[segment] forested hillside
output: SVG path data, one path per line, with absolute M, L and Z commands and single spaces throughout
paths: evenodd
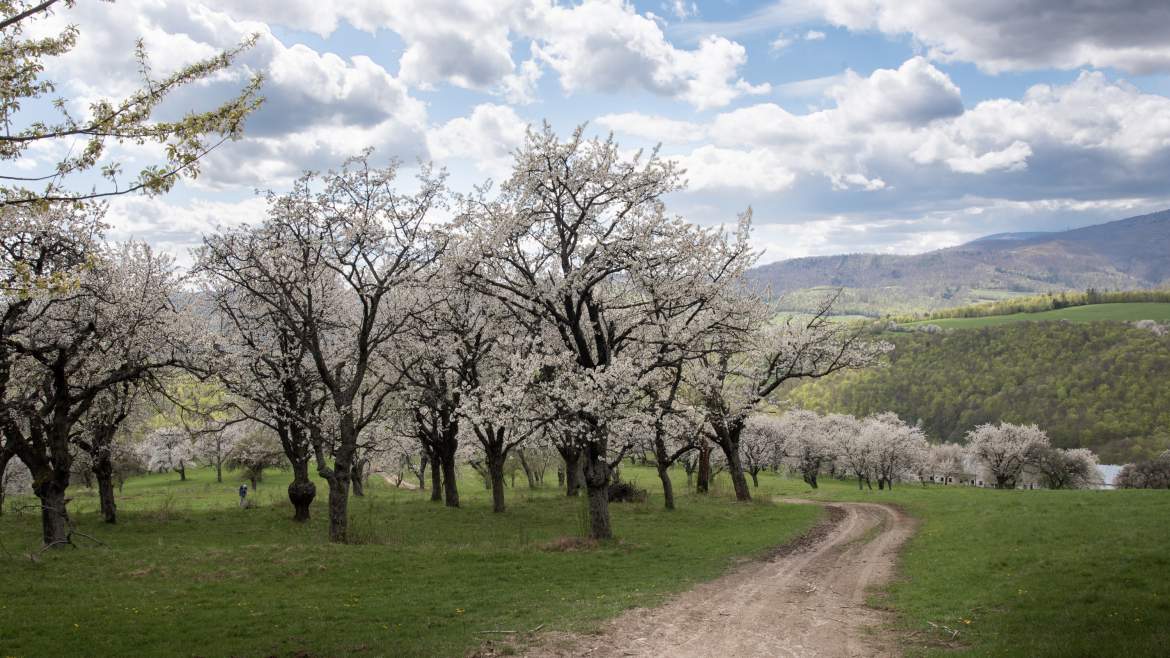
M 970 428 L 985 422 L 1035 423 L 1046 429 L 1056 445 L 1063 447 L 1088 447 L 1098 452 L 1103 462 L 1124 462 L 1154 454 L 1170 447 L 1170 337 L 1121 323 L 1029 322 L 977 329 L 931 333 L 895 333 L 886 335 L 895 345 L 888 367 L 842 373 L 800 386 L 791 392 L 793 402 L 811 409 L 864 415 L 892 409 L 908 422 L 920 421 L 934 440 L 959 441 Z
M 842 289 L 837 306 L 838 313 L 877 315 L 923 312 L 1040 293 L 1089 290 L 1127 290 L 1159 287 L 1170 281 L 1170 210 L 1069 231 L 993 236 L 958 246 L 916 255 L 854 254 L 793 259 L 760 266 L 747 273 L 752 286 L 769 289 L 786 310 L 802 311 L 814 307 L 835 289 Z

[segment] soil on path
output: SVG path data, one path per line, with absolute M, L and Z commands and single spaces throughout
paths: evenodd
M 545 634 L 524 654 L 530 656 L 649 657 L 695 658 L 712 656 L 761 657 L 839 657 L 899 655 L 897 643 L 880 629 L 889 614 L 866 605 L 867 589 L 887 582 L 894 574 L 897 551 L 914 530 L 913 520 L 892 506 L 865 503 L 828 503 L 829 519 L 798 540 L 779 548 L 769 559 L 748 563 L 720 578 L 697 586 L 656 608 L 630 610 L 603 626 L 599 633 L 581 636 Z

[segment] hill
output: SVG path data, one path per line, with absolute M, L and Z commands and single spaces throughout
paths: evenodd
M 808 310 L 837 288 L 844 289 L 836 307 L 839 313 L 876 316 L 893 313 L 907 313 L 954 307 L 1024 295 L 1087 289 L 1120 290 L 1151 288 L 1170 284 L 1170 210 L 1099 225 L 1052 233 L 1015 233 L 994 235 L 958 246 L 916 255 L 855 254 L 791 259 L 754 268 L 748 274 L 749 283 L 761 289 L 768 288 L 786 310 Z
M 905 324 L 910 327 L 929 325 L 934 325 L 946 329 L 968 329 L 1022 322 L 1052 320 L 1063 320 L 1074 322 L 1110 321 L 1119 322 L 1130 322 L 1144 320 L 1152 320 L 1162 323 L 1170 322 L 1170 303 L 1145 302 L 1141 303 L 1109 303 L 1078 306 L 1038 312 L 1024 312 L 982 317 L 967 317 L 924 320 Z
M 857 372 L 846 372 L 798 386 L 788 393 L 793 403 L 823 412 L 839 412 L 864 415 L 892 409 L 908 422 L 920 422 L 934 440 L 960 441 L 973 426 L 988 422 L 1035 423 L 1047 431 L 1055 444 L 1062 447 L 1088 447 L 1099 453 L 1103 463 L 1122 463 L 1170 449 L 1170 388 L 1164 384 L 1170 372 L 1170 337 L 1117 322 L 1047 322 L 1019 322 L 964 331 L 895 333 L 882 334 L 896 345 L 888 366 Z

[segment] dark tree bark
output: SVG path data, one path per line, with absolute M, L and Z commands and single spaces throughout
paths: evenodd
M 701 441 L 699 448 L 698 469 L 696 479 L 696 493 L 705 494 L 709 492 L 710 481 L 711 477 L 711 467 L 710 460 L 711 446 L 705 441 Z
M 96 459 L 93 466 L 93 471 L 98 483 L 100 509 L 104 522 L 111 524 L 117 524 L 117 518 L 113 479 L 114 475 L 112 462 L 108 451 L 102 451 Z
M 309 477 L 308 463 L 304 461 L 292 463 L 293 473 L 293 479 L 288 488 L 289 499 L 294 508 L 294 521 L 303 522 L 310 520 L 310 507 L 316 495 L 316 487 Z
M 433 457 L 430 463 L 431 475 L 431 495 L 430 500 L 433 502 L 441 502 L 443 498 L 442 471 L 441 459 Z
M 364 497 L 364 482 L 363 478 L 364 468 L 364 462 L 359 460 L 352 466 L 350 477 L 353 495 L 357 497 Z
M 740 440 L 744 425 L 744 420 L 733 420 L 725 424 L 714 425 L 714 442 L 720 447 L 726 459 L 728 471 L 731 478 L 737 501 L 744 502 L 751 500 L 751 495 L 744 472 L 740 452 Z
M 588 496 L 588 504 L 590 523 L 590 538 L 597 540 L 608 540 L 613 538 L 608 505 L 608 497 L 611 468 L 607 461 L 603 446 L 599 442 L 587 442 L 581 453 L 581 463 Z
M 329 486 L 329 500 L 330 524 L 329 531 L 330 541 L 337 543 L 346 543 L 348 539 L 348 497 L 349 477 L 348 470 L 327 479 Z
M 663 467 L 660 461 L 657 466 L 657 472 L 661 482 L 663 491 L 665 509 L 670 510 L 675 510 L 675 503 L 672 483 L 667 466 Z
M 14 455 L 11 451 L 4 449 L 2 444 L 0 444 L 0 516 L 4 515 L 4 500 L 5 496 L 4 483 L 4 477 L 8 466 Z
M 494 513 L 501 513 L 506 512 L 504 484 L 504 459 L 488 455 L 488 467 L 492 494 L 493 510 Z
M 60 546 L 69 543 L 69 519 L 66 507 L 66 492 L 69 481 L 68 473 L 62 474 L 53 469 L 46 473 L 39 469 L 34 474 L 34 491 L 41 505 L 42 537 L 45 546 Z
M 444 454 L 441 463 L 444 500 L 445 506 L 455 508 L 460 507 L 459 495 L 456 478 L 456 467 L 454 449 L 448 454 Z
M 519 450 L 518 455 L 521 465 L 525 473 L 528 483 L 529 488 L 533 489 L 537 488 L 536 479 L 534 472 L 528 463 L 525 455 L 524 450 Z
M 572 497 L 577 496 L 581 487 L 583 461 L 581 458 L 581 450 L 574 446 L 565 447 L 559 445 L 557 448 L 565 463 L 564 471 L 565 477 L 566 495 Z

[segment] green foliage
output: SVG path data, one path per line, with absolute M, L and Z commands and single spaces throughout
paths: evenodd
M 863 416 L 891 409 L 909 422 L 920 421 L 934 440 L 960 441 L 968 430 L 984 422 L 1038 423 L 1058 447 L 1087 447 L 1098 453 L 1102 463 L 1121 462 L 1155 455 L 1170 446 L 1170 388 L 1165 383 L 1170 370 L 1170 338 L 1120 323 L 1027 322 L 977 329 L 928 334 L 918 332 L 885 334 L 896 346 L 887 367 L 842 373 L 795 388 L 789 395 L 794 403 L 822 412 L 840 412 Z
M 652 486 L 649 502 L 614 505 L 611 512 L 619 540 L 593 548 L 568 539 L 588 531 L 583 497 L 568 500 L 558 488 L 508 489 L 508 513 L 491 514 L 489 494 L 469 471 L 462 480 L 461 510 L 430 503 L 425 492 L 395 490 L 372 476 L 366 497 L 350 499 L 351 523 L 359 546 L 327 543 L 326 501 L 319 495 L 309 524 L 294 524 L 285 491 L 290 476 L 275 472 L 252 494 L 259 507 L 240 510 L 234 481 L 216 485 L 213 469 L 190 470 L 187 483 L 170 473 L 129 480 L 119 501 L 119 525 L 101 524 L 94 492 L 71 487 L 71 511 L 81 530 L 102 539 L 108 546 L 46 552 L 33 563 L 24 553 L 40 548 L 39 516 L 7 513 L 0 520 L 0 653 L 21 656 L 141 655 L 160 656 L 340 656 L 462 656 L 488 639 L 507 642 L 507 636 L 481 634 L 485 630 L 585 630 L 629 607 L 656 605 L 667 595 L 723 573 L 737 557 L 758 554 L 799 534 L 818 520 L 816 507 L 734 503 L 726 497 L 681 495 L 678 511 L 664 511 L 650 469 L 622 469 L 628 481 Z
M 875 596 L 877 605 L 894 609 L 898 617 L 895 632 L 909 655 L 1057 657 L 1072 656 L 1163 656 L 1170 641 L 1170 578 L 1170 557 L 1164 540 L 1170 535 L 1170 493 L 1163 491 L 1004 491 L 951 486 L 902 486 L 891 491 L 858 493 L 854 484 L 823 479 L 815 491 L 798 480 L 769 477 L 761 480 L 761 491 L 805 498 L 895 503 L 920 520 L 919 528 L 902 553 L 896 583 Z M 960 631 L 954 640 L 944 627 Z
M 920 321 L 901 326 L 912 327 L 935 325 L 944 329 L 967 329 L 1000 325 L 1026 321 L 1065 320 L 1072 322 L 1092 322 L 1099 321 L 1130 322 L 1142 320 L 1151 320 L 1159 322 L 1170 322 L 1170 303 L 1145 302 L 1133 303 L 1107 303 L 1069 307 L 1060 309 L 1035 312 L 1023 312 L 1006 315 L 980 316 Z

